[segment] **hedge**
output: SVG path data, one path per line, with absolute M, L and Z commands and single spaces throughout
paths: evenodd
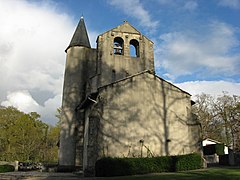
M 15 170 L 14 166 L 10 165 L 0 165 L 0 173 L 9 172 L 10 172 Z
M 193 153 L 195 154 L 182 155 L 178 156 L 174 156 L 172 157 L 176 160 L 174 160 L 173 164 L 175 167 L 174 171 L 176 172 L 177 171 L 184 171 L 189 170 L 198 169 L 202 168 L 203 164 L 201 156 L 198 154 Z
M 98 177 L 121 176 L 126 175 L 145 174 L 149 173 L 172 172 L 188 170 L 203 168 L 202 167 L 202 160 L 200 155 L 194 153 L 194 154 L 183 155 L 177 156 L 166 156 L 147 158 L 112 158 L 108 157 L 100 159 L 96 162 L 95 167 L 95 175 Z

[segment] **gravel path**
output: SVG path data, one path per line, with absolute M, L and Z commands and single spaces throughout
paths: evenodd
M 92 179 L 97 179 L 95 178 L 85 178 L 81 175 L 83 174 L 67 173 L 58 173 L 50 172 L 52 173 L 46 172 L 39 172 L 35 171 L 23 172 L 17 171 L 19 172 L 12 172 L 4 173 L 0 173 L 0 180 L 70 180 L 85 179 L 83 180 Z

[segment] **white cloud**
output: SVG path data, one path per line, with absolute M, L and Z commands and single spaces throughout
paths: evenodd
M 193 11 L 198 7 L 198 3 L 195 1 L 187 1 L 184 5 L 184 9 L 191 11 Z
M 39 109 L 39 105 L 32 97 L 30 93 L 26 90 L 22 90 L 22 91 L 9 92 L 7 96 L 7 100 L 6 100 L 1 103 L 2 106 L 13 106 L 17 108 L 22 111 L 27 112 L 33 112 L 38 110 Z
M 161 35 L 160 39 L 162 40 L 161 45 L 157 48 L 156 55 L 158 63 L 156 63 L 159 67 L 163 67 L 167 70 L 169 75 L 176 77 L 183 75 L 188 75 L 204 71 L 205 74 L 200 74 L 203 76 L 215 75 L 224 74 L 227 76 L 231 76 L 239 74 L 240 62 L 240 52 L 232 52 L 239 47 L 239 43 L 238 39 L 235 35 L 235 29 L 229 25 L 219 22 L 213 22 L 207 28 L 206 26 L 205 32 L 200 33 L 188 31 L 178 32 L 173 32 Z
M 116 8 L 124 11 L 124 13 L 138 20 L 139 21 L 141 26 L 146 27 L 152 30 L 155 30 L 159 22 L 158 21 L 154 21 L 151 17 L 149 11 L 146 10 L 143 5 L 139 0 L 120 0 L 122 1 L 116 0 L 109 0 L 109 3 Z
M 61 94 L 62 90 L 63 75 L 65 62 L 65 53 L 64 51 L 70 41 L 74 28 L 75 28 L 71 18 L 65 14 L 57 13 L 54 8 L 53 4 L 48 4 L 42 3 L 34 4 L 24 1 L 10 0 L 12 1 L 0 1 L 0 22 L 1 26 L 0 31 L 0 60 L 1 64 L 0 75 L 1 79 L 0 96 L 0 101 L 4 101 L 2 105 L 13 105 L 26 112 L 30 111 L 39 111 L 42 107 L 33 99 L 40 99 L 37 97 L 31 97 L 30 90 L 39 91 L 39 94 L 34 94 L 37 96 L 42 97 L 41 92 L 48 93 L 54 96 Z M 43 117 L 43 121 L 50 121 L 50 117 Z M 58 101 L 58 108 L 61 104 L 61 98 Z M 49 109 L 45 108 L 45 111 L 51 112 Z M 8 96 L 6 92 L 10 92 Z M 26 91 L 21 91 L 23 89 Z
M 235 9 L 239 9 L 240 7 L 240 0 L 219 0 L 219 5 L 229 7 Z
M 176 0 L 157 0 L 158 4 L 162 6 L 168 6 L 178 11 L 178 9 L 179 11 L 180 9 L 182 14 L 182 10 L 193 11 L 197 9 L 198 7 L 198 2 L 195 0 L 186 0 L 182 1 Z
M 36 102 L 36 101 L 28 91 L 29 90 L 18 90 L 20 91 L 8 92 L 7 98 L 6 100 L 1 102 L 1 105 L 6 107 L 10 106 L 14 106 L 15 107 L 21 111 L 26 112 L 24 113 L 36 112 L 40 114 L 42 119 L 46 122 L 52 125 L 56 124 L 58 120 L 57 120 L 55 116 L 56 110 L 60 105 L 59 103 L 61 99 L 61 94 L 56 95 L 52 98 L 49 98 L 46 102 L 45 100 L 44 105 L 41 105 Z
M 174 0 L 157 0 L 158 3 L 162 5 L 166 5 L 175 3 Z
M 0 94 L 0 104 L 5 105 L 13 105 L 25 112 L 36 111 L 41 114 L 43 121 L 51 123 L 57 122 L 56 118 L 54 117 L 56 108 L 61 106 L 61 97 L 63 85 L 63 76 L 65 65 L 65 61 L 66 55 L 64 51 L 70 42 L 70 41 L 78 22 L 73 22 L 73 19 L 68 15 L 61 12 L 57 11 L 57 3 L 46 1 L 35 1 L 35 2 L 20 0 L 11 0 L 9 1 L 0 1 L 0 22 L 1 26 L 0 31 L 0 75 L 1 79 Z M 96 38 L 96 32 L 90 31 L 89 33 L 92 46 L 96 46 L 92 37 Z
M 96 42 L 97 38 L 100 33 L 99 33 L 95 31 L 90 31 L 88 32 L 89 38 L 89 40 L 92 48 L 96 48 Z
M 56 119 L 55 115 L 57 111 L 56 111 L 58 107 L 60 107 L 59 101 L 60 102 L 62 98 L 62 95 L 60 94 L 58 94 L 53 97 L 54 98 L 49 98 L 39 110 L 39 112 L 41 115 L 43 119 L 48 119 L 48 123 L 52 124 L 53 125 L 57 123 L 58 121 L 58 119 Z M 47 112 L 46 110 L 47 108 Z
M 211 96 L 217 97 L 218 95 L 222 95 L 224 91 L 229 93 L 231 95 L 236 95 L 240 96 L 240 83 L 237 83 L 225 81 L 189 81 L 191 82 L 175 83 L 175 85 L 188 92 L 193 96 L 193 100 L 195 95 L 203 93 L 213 95 Z

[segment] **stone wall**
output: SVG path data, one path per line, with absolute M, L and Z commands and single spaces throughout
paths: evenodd
M 125 157 L 140 157 L 142 152 L 146 158 L 150 150 L 153 155 L 174 155 L 185 154 L 193 152 L 192 141 L 191 132 L 187 123 L 191 118 L 188 111 L 191 111 L 191 106 L 190 95 L 169 83 L 149 73 L 143 73 L 138 75 L 102 88 L 100 91 L 100 95 L 103 105 L 103 113 L 102 118 L 100 121 L 102 129 L 99 130 L 103 140 L 100 144 L 101 148 L 100 152 L 102 156 Z M 144 144 L 147 148 L 142 147 L 140 140 L 144 140 Z
M 154 70 L 154 59 L 153 42 L 147 38 L 126 22 L 126 23 L 115 28 L 100 35 L 99 36 L 97 41 L 98 45 L 97 50 L 98 48 L 98 65 L 99 83 L 99 87 L 115 81 L 137 73 L 146 70 Z M 123 47 L 123 55 L 114 54 L 114 38 L 119 37 L 124 41 Z M 130 54 L 130 42 L 132 39 L 136 40 L 139 44 L 139 57 L 132 57 Z
M 82 165 L 83 141 L 84 112 L 79 114 L 77 108 L 85 98 L 86 94 L 86 90 L 88 82 L 89 77 L 96 73 L 96 49 L 93 49 L 84 47 L 80 47 L 72 47 L 67 50 L 67 58 L 65 71 L 63 92 L 62 107 L 61 124 L 60 143 L 59 162 L 60 166 L 71 166 L 73 167 Z

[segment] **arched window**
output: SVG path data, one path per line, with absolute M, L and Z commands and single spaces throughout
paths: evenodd
M 118 37 L 114 38 L 114 54 L 123 55 L 123 51 L 124 43 L 123 39 L 121 37 Z
M 130 39 L 130 56 L 135 57 L 140 57 L 139 48 L 139 43 L 136 39 L 132 39 L 131 41 Z

